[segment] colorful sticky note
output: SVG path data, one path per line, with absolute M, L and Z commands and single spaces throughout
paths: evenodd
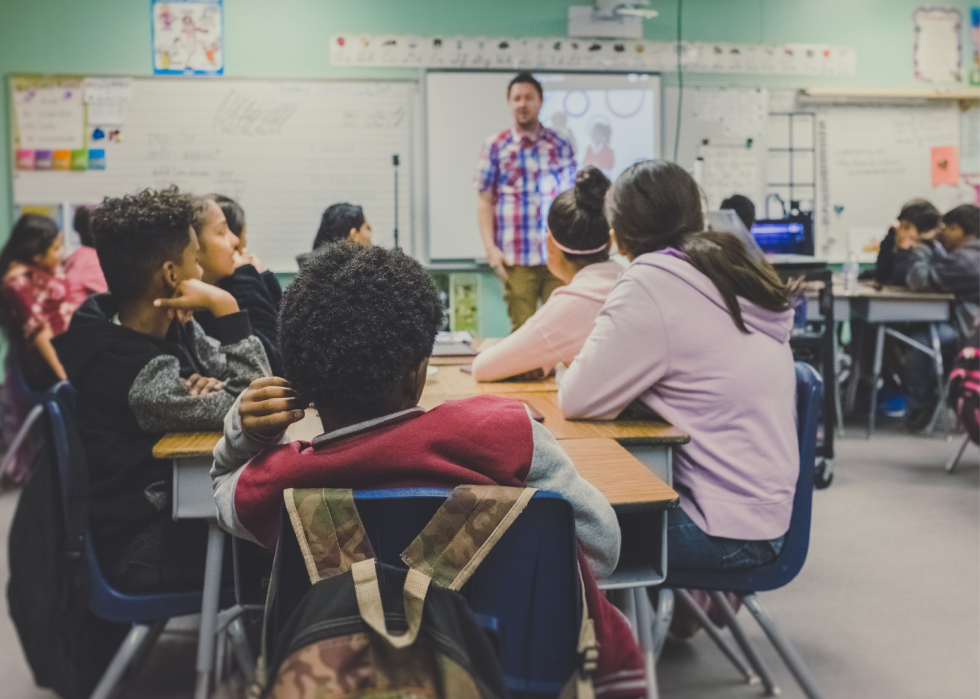
M 88 170 L 105 170 L 106 165 L 105 154 L 105 149 L 90 149 L 88 152 Z
M 77 149 L 71 151 L 71 161 L 70 166 L 72 171 L 85 171 L 88 169 L 89 155 L 88 149 Z
M 16 168 L 19 170 L 35 170 L 35 151 L 32 149 L 18 149 L 16 153 Z
M 53 150 L 53 170 L 64 170 L 66 171 L 71 169 L 72 154 L 72 150 Z
M 947 185 L 958 185 L 959 179 L 958 147 L 954 146 L 940 146 L 931 148 L 932 186 Z
M 49 170 L 53 169 L 53 150 L 37 150 L 35 153 L 35 170 Z

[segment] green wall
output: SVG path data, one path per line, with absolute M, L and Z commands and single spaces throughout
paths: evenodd
M 403 77 L 416 73 L 406 69 L 332 68 L 329 64 L 328 37 L 340 32 L 509 36 L 565 36 L 568 4 L 589 4 L 584 0 L 225 0 L 226 75 L 254 77 Z M 850 45 L 858 51 L 858 75 L 852 79 L 781 76 L 688 76 L 685 85 L 803 86 L 835 84 L 866 87 L 905 87 L 917 85 L 912 74 L 913 11 L 926 0 L 686 0 L 683 5 L 683 27 L 685 40 L 760 43 L 826 43 Z M 145 75 L 151 73 L 150 0 L 0 0 L 0 74 L 28 72 L 87 74 Z M 11 221 L 7 106 L 0 114 L 0 222 Z M 645 23 L 646 39 L 672 41 L 676 37 L 677 1 L 652 0 L 661 16 Z M 499 316 L 502 306 L 492 274 L 484 273 L 481 297 L 488 305 L 486 334 L 499 334 L 507 325 Z M 970 66 L 969 1 L 936 3 L 960 9 L 963 16 L 964 67 Z M 666 74 L 664 84 L 676 84 L 676 75 Z M 0 242 L 8 235 L 7 225 L 0 225 Z

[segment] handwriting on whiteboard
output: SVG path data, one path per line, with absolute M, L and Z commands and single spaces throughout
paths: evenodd
M 213 117 L 216 130 L 226 135 L 265 136 L 281 134 L 284 126 L 297 110 L 296 102 L 285 102 L 269 98 L 258 98 L 242 94 L 232 89 L 221 102 Z

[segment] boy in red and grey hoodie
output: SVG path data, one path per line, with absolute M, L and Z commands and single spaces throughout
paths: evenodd
M 428 360 L 444 312 L 424 268 L 406 254 L 377 247 L 337 245 L 310 261 L 284 295 L 280 321 L 280 345 L 286 379 L 265 378 L 255 381 L 226 416 L 223 439 L 216 446 L 212 475 L 220 524 L 233 534 L 271 548 L 276 545 L 283 489 L 318 487 L 364 489 L 418 485 L 498 484 L 519 487 L 528 486 L 560 493 L 573 507 L 590 613 L 595 623 L 600 655 L 595 682 L 598 697 L 646 696 L 642 660 L 625 620 L 599 592 L 594 580 L 609 575 L 617 565 L 621 537 L 614 511 L 600 492 L 578 475 L 570 459 L 547 429 L 532 420 L 522 403 L 488 395 L 448 402 L 427 412 L 418 405 L 426 379 Z M 312 402 L 318 411 L 325 432 L 311 442 L 282 443 L 285 428 L 304 417 L 304 408 Z

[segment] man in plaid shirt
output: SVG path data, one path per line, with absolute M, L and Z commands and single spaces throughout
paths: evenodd
M 543 303 L 562 282 L 547 269 L 545 236 L 548 207 L 559 193 L 574 186 L 576 168 L 572 145 L 539 122 L 538 117 L 543 101 L 542 86 L 530 73 L 521 72 L 508 85 L 508 100 L 514 119 L 512 127 L 488 139 L 482 151 L 475 183 L 479 192 L 478 220 L 488 262 L 504 283 L 506 303 L 513 330 L 517 329 L 536 311 L 539 300 Z

